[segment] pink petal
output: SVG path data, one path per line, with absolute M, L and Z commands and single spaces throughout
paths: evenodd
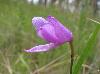
M 32 19 L 32 23 L 34 27 L 35 25 L 36 30 L 40 29 L 42 26 L 48 23 L 49 22 L 44 19 L 45 18 L 40 17 L 35 17 Z
M 49 42 L 55 43 L 59 43 L 60 40 L 58 40 L 57 36 L 56 36 L 54 27 L 52 25 L 48 24 L 46 25 L 45 25 L 38 31 L 38 35 L 45 40 Z
M 56 47 L 57 46 L 53 43 L 48 43 L 50 44 L 40 45 L 39 45 L 27 50 L 24 51 L 26 52 L 42 52 L 49 51 L 51 49 Z
M 67 42 L 71 41 L 73 36 L 72 37 L 72 33 L 68 28 L 64 27 L 65 26 L 58 21 L 58 20 L 51 16 L 48 16 L 46 20 L 50 23 L 51 23 L 51 24 L 55 29 L 55 33 L 58 38 L 63 42 Z

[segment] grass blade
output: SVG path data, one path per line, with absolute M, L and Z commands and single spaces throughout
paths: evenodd
M 95 20 L 95 22 L 96 23 L 97 25 L 94 31 L 91 36 L 90 36 L 88 41 L 87 42 L 86 47 L 84 48 L 82 53 L 79 58 L 75 63 L 73 66 L 73 73 L 71 74 L 79 74 L 79 72 L 81 69 L 83 63 L 92 53 L 92 49 L 94 46 L 97 36 L 98 32 L 99 32 L 100 26 L 99 27 L 100 23 L 98 23 L 97 24 Z M 94 22 L 93 20 L 90 21 L 93 21 Z

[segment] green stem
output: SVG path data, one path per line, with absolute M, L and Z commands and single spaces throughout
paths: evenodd
M 73 41 L 72 41 L 68 44 L 70 44 L 71 52 L 71 59 L 70 70 L 70 74 L 72 74 L 73 68 L 72 70 L 74 59 L 74 52 Z

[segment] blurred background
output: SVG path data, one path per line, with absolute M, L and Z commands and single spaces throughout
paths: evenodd
M 87 40 L 88 40 L 95 28 L 96 24 L 89 20 L 88 18 L 90 18 L 99 21 L 100 17 L 100 0 L 0 0 L 0 74 L 69 74 L 70 60 L 70 49 L 68 44 L 66 44 L 62 45 L 55 49 L 49 52 L 35 53 L 28 53 L 24 52 L 24 49 L 27 49 L 40 44 L 45 44 L 46 42 L 37 36 L 36 33 L 35 29 L 32 25 L 32 18 L 35 16 L 40 16 L 45 18 L 49 15 L 51 15 L 58 19 L 59 21 L 67 27 L 73 32 L 74 40 L 75 58 L 77 59 L 80 55 L 82 51 L 81 49 L 83 49 L 86 45 Z M 80 72 L 80 74 L 100 74 L 100 32 L 95 43 L 93 50 L 90 50 L 93 52 L 91 56 L 85 61 L 84 62 L 83 67 Z

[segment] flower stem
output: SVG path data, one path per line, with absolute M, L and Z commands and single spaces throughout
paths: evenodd
M 70 70 L 70 74 L 72 74 L 73 69 L 72 71 L 72 69 L 74 60 L 74 52 L 73 41 L 72 41 L 68 44 L 70 44 L 71 52 L 71 59 Z

